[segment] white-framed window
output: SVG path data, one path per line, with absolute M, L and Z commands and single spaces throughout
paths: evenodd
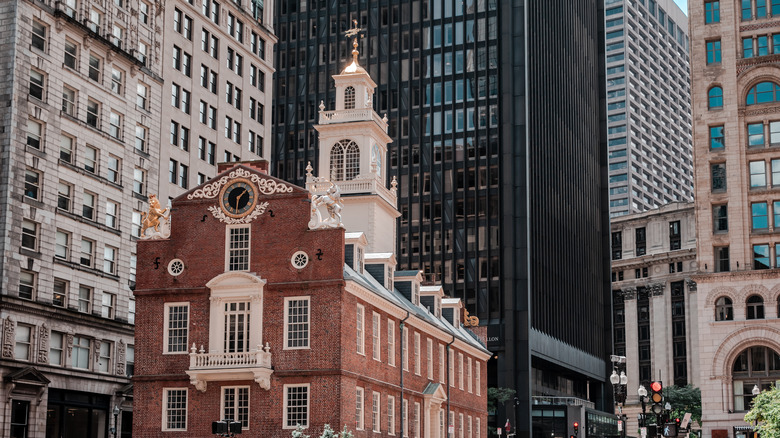
M 27 270 L 21 270 L 20 274 L 19 285 L 19 290 L 18 294 L 19 298 L 31 300 L 35 299 L 37 286 L 37 275 L 35 272 Z
M 449 363 L 449 382 L 450 386 L 454 387 L 455 385 L 455 359 L 454 354 L 450 354 L 448 355 Z
M 135 237 L 140 237 L 142 225 L 142 216 L 140 211 L 133 210 L 131 217 L 131 235 Z
M 387 336 L 387 343 L 388 347 L 387 352 L 388 359 L 387 361 L 390 366 L 395 366 L 395 353 L 396 349 L 395 344 L 395 321 L 389 318 L 388 317 L 387 324 L 388 331 Z
M 179 302 L 177 303 L 165 303 L 164 310 L 164 340 L 163 354 L 186 354 L 188 351 L 188 333 L 189 311 L 189 302 Z
M 444 409 L 440 409 L 439 412 L 439 437 L 441 438 L 445 438 L 446 425 L 445 422 L 445 413 Z
M 117 249 L 109 246 L 104 246 L 104 255 L 103 272 L 110 274 L 116 274 L 116 259 Z
M 347 139 L 343 139 L 335 144 L 331 150 L 331 157 L 330 173 L 332 181 L 338 181 L 351 180 L 358 176 L 360 169 L 360 150 L 357 144 L 353 140 Z
M 389 435 L 395 435 L 395 397 L 388 395 L 387 402 L 387 422 L 388 420 L 387 429 Z
M 45 75 L 41 72 L 31 68 L 29 79 L 30 80 L 29 87 L 29 95 L 39 100 L 44 100 L 45 94 Z
M 364 389 L 360 387 L 356 387 L 356 405 L 355 422 L 355 426 L 356 430 L 364 430 L 364 424 Z
M 98 155 L 98 151 L 96 148 L 89 146 L 85 147 L 84 160 L 84 164 L 83 166 L 86 171 L 93 173 L 97 172 Z
M 115 318 L 116 300 L 116 295 L 111 293 L 103 292 L 102 297 L 102 304 L 101 317 L 113 319 Z
M 464 438 L 464 416 L 461 412 L 459 415 L 458 433 L 458 437 L 460 438 Z
M 147 132 L 147 128 L 141 125 L 136 125 L 135 130 L 135 148 L 140 151 L 146 151 Z
M 84 369 L 89 369 L 90 361 L 91 342 L 90 339 L 83 336 L 74 336 L 73 341 L 73 347 L 71 355 L 71 365 L 73 368 Z
M 67 86 L 63 86 L 62 97 L 62 107 L 61 105 L 62 112 L 72 117 L 76 117 L 77 101 L 77 91 Z
M 414 434 L 415 438 L 420 438 L 421 434 L 421 407 L 419 402 L 414 402 Z
M 63 308 L 67 306 L 68 290 L 68 282 L 59 278 L 55 278 L 53 284 L 53 292 L 52 305 Z
M 100 104 L 93 98 L 88 99 L 86 120 L 87 124 L 95 128 L 100 129 Z M 94 172 L 94 170 L 91 171 Z
M 421 340 L 419 332 L 414 332 L 414 371 L 417 376 L 421 374 Z
M 187 414 L 188 388 L 163 388 L 163 396 L 162 431 L 187 431 Z
M 222 419 L 229 419 L 241 423 L 243 431 L 249 429 L 249 398 L 250 386 L 231 386 L 229 387 L 222 387 Z
M 476 431 L 475 438 L 481 438 L 481 419 L 480 417 L 476 417 L 475 420 L 475 429 Z
M 363 305 L 357 303 L 356 318 L 356 339 L 357 353 L 365 356 L 364 345 L 365 331 L 364 327 L 365 317 L 365 310 Z
M 64 365 L 64 334 L 59 332 L 52 331 L 50 335 L 49 346 L 49 357 L 48 357 L 50 365 L 56 365 L 60 366 Z
M 455 426 L 455 413 L 454 411 L 450 411 L 448 417 L 448 429 L 449 431 L 449 426 L 452 426 L 452 433 L 448 432 L 448 434 L 449 438 L 454 438 L 455 434 L 454 430 Z
M 76 70 L 78 69 L 79 49 L 79 44 L 69 39 L 66 39 L 64 49 L 64 65 L 72 69 Z
M 22 225 L 22 238 L 21 245 L 23 248 L 35 251 L 37 250 L 39 228 L 38 224 L 32 221 L 23 218 Z
M 57 207 L 62 210 L 70 212 L 71 205 L 72 199 L 72 186 L 62 181 L 60 181 L 58 185 L 58 200 Z
M 75 142 L 74 138 L 63 133 L 60 137 L 60 148 L 59 157 L 61 161 L 69 163 L 73 163 L 73 149 Z
M 381 396 L 379 392 L 372 392 L 372 430 L 377 433 L 381 431 L 380 416 L 381 411 L 380 400 Z
M 309 398 L 309 394 L 310 384 L 297 384 L 295 385 L 283 385 L 284 395 L 283 407 L 284 429 L 294 429 L 299 425 L 304 428 L 308 428 Z
M 239 226 L 229 226 L 227 229 L 227 242 L 228 252 L 226 260 L 226 271 L 248 271 L 250 260 L 250 227 L 245 225 Z
M 409 348 L 408 346 L 409 344 L 408 327 L 404 326 L 403 329 L 403 337 L 402 342 L 403 346 L 402 351 L 402 364 L 404 372 L 409 370 L 408 350 Z
M 92 303 L 92 295 L 93 289 L 83 285 L 79 285 L 78 306 L 78 311 L 82 313 L 91 313 Z
M 130 344 L 126 346 L 125 367 L 125 375 L 128 377 L 132 377 L 134 374 L 134 345 Z
M 379 313 L 373 312 L 372 319 L 372 352 L 374 360 L 381 361 L 381 348 L 380 344 L 381 338 L 381 318 Z
M 427 340 L 427 376 L 430 381 L 434 380 L 433 352 L 433 341 L 430 337 Z
M 36 149 L 41 149 L 42 141 L 44 133 L 44 127 L 42 123 L 31 119 L 29 119 L 27 125 L 27 138 L 26 143 L 27 145 Z
M 476 395 L 479 396 L 481 395 L 481 362 L 477 361 L 476 360 L 475 366 L 476 364 L 475 377 Z
M 458 355 L 458 361 L 459 369 L 458 367 L 459 377 L 459 384 L 458 386 L 460 390 L 464 390 L 464 358 L 463 354 L 459 352 Z
M 119 204 L 113 201 L 107 200 L 106 203 L 106 210 L 105 225 L 111 228 L 116 229 L 118 228 Z
M 47 31 L 48 29 L 46 25 L 37 20 L 33 20 L 32 33 L 31 46 L 41 51 L 46 52 L 47 48 Z
M 242 352 L 248 352 L 250 349 L 249 341 L 250 337 L 249 329 L 250 323 L 251 302 L 242 301 L 240 302 L 230 302 L 224 303 L 224 342 L 223 351 L 227 353 Z
M 120 176 L 121 162 L 119 158 L 109 154 L 106 178 L 110 181 L 119 185 L 120 181 Z
M 127 319 L 128 323 L 133 324 L 135 323 L 136 309 L 136 303 L 135 299 L 130 299 L 128 302 L 128 314 Z
M 28 361 L 30 360 L 33 326 L 22 324 L 17 324 L 15 332 L 14 349 L 14 358 L 17 360 Z
M 89 220 L 95 220 L 95 215 L 96 197 L 97 197 L 94 193 L 86 192 L 86 190 L 83 194 L 82 211 L 82 217 L 83 217 Z
M 40 191 L 41 179 L 41 175 L 40 173 L 30 169 L 25 169 L 25 178 L 24 195 L 28 198 L 35 200 L 40 201 L 41 189 Z
M 306 349 L 310 348 L 309 339 L 310 315 L 310 297 L 306 296 L 299 296 L 297 297 L 288 297 L 284 299 L 285 340 L 285 349 Z
M 470 414 L 467 418 L 467 434 L 468 438 L 473 438 L 473 430 L 472 425 L 473 427 L 472 417 Z
M 103 373 L 110 373 L 112 369 L 112 357 L 113 343 L 106 341 L 100 341 L 99 345 L 98 370 Z
M 354 109 L 356 104 L 355 87 L 349 86 L 345 89 L 344 98 L 344 109 Z
M 110 124 L 109 129 L 109 134 L 114 138 L 120 140 L 122 139 L 122 115 L 112 110 L 110 112 L 110 116 L 109 120 Z
M 467 361 L 467 377 L 466 375 L 467 383 L 467 389 L 469 393 L 473 393 L 473 379 L 472 362 L 472 358 L 468 356 Z
M 145 171 L 136 167 L 134 170 L 133 193 L 134 192 L 140 195 L 145 195 Z
M 408 411 L 408 400 L 403 398 L 402 403 L 402 436 L 405 438 L 409 436 L 409 432 Z

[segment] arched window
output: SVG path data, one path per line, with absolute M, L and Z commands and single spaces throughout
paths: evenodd
M 755 346 L 743 350 L 737 357 L 732 367 L 732 375 L 734 394 L 734 411 L 745 411 L 749 409 L 753 398 L 752 391 L 755 385 L 761 390 L 769 389 L 771 385 L 780 378 L 780 355 L 770 348 L 762 346 Z
M 780 98 L 780 85 L 779 85 L 769 81 L 763 82 L 757 84 L 749 90 L 746 100 L 746 105 L 750 105 L 774 102 Z
M 709 102 L 708 109 L 714 109 L 723 107 L 723 91 L 721 87 L 715 86 L 710 89 L 708 93 L 709 98 Z
M 345 89 L 344 100 L 345 109 L 355 109 L 355 102 L 356 98 L 355 91 L 355 87 L 349 86 Z
M 345 139 L 336 143 L 331 150 L 330 165 L 330 169 L 331 181 L 336 181 L 351 180 L 358 176 L 360 169 L 360 153 L 358 145 L 353 140 Z
M 747 319 L 764 319 L 764 305 L 763 298 L 758 295 L 751 295 L 747 300 Z
M 733 320 L 733 307 L 732 300 L 727 297 L 721 297 L 716 300 L 715 306 L 716 308 L 716 316 L 715 314 L 716 321 L 720 321 Z

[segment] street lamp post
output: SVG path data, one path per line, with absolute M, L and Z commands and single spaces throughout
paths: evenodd
M 115 405 L 113 409 L 114 426 L 110 429 L 111 434 L 112 432 L 113 438 L 117 438 L 118 421 L 118 417 L 121 411 L 121 410 L 118 405 Z
M 755 397 L 759 395 L 761 391 L 757 384 L 756 384 L 752 390 L 752 394 L 754 398 L 751 402 L 751 404 L 755 404 Z M 758 434 L 756 430 L 757 426 L 758 418 L 756 415 L 756 419 L 754 421 L 754 425 L 753 432 L 754 438 L 758 438 Z
M 646 427 L 645 420 L 646 422 L 646 398 L 648 394 L 647 390 L 641 383 L 637 391 L 640 401 L 642 409 L 642 417 L 639 423 L 639 427 Z
M 626 431 L 625 423 L 626 417 L 622 412 L 622 408 L 625 403 L 627 392 L 627 387 L 628 379 L 625 373 L 625 364 L 626 360 L 625 356 L 621 356 L 611 355 L 611 361 L 613 364 L 613 371 L 610 377 L 610 382 L 613 387 L 613 394 L 615 403 L 618 407 L 618 412 L 623 426 L 620 432 L 621 436 L 625 437 Z

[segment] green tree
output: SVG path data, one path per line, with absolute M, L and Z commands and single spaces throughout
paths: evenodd
M 487 396 L 488 400 L 487 403 L 488 413 L 494 413 L 498 405 L 502 404 L 511 399 L 512 399 L 516 392 L 514 389 L 507 388 L 503 387 L 495 388 L 497 387 L 489 387 Z
M 293 438 L 310 438 L 310 436 L 303 433 L 305 429 L 299 424 L 298 424 L 295 430 L 293 430 L 291 434 Z
M 677 418 L 682 419 L 686 413 L 691 413 L 691 422 L 696 422 L 701 427 L 702 406 L 701 401 L 701 390 L 691 385 L 681 386 L 673 386 L 663 388 L 663 394 L 666 402 L 669 402 L 672 408 L 671 418 Z
M 745 422 L 750 423 L 759 422 L 755 430 L 760 433 L 761 438 L 780 438 L 780 388 L 773 386 L 771 389 L 763 391 L 753 399 L 752 408 L 744 417 Z
M 320 438 L 337 438 L 338 433 L 333 430 L 329 424 L 325 424 L 323 430 L 323 432 Z

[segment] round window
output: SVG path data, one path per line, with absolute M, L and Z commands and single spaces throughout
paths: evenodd
M 174 259 L 169 262 L 168 267 L 168 272 L 173 276 L 177 276 L 181 274 L 183 272 L 184 268 L 184 262 L 179 259 Z
M 291 262 L 294 268 L 298 269 L 302 269 L 308 264 L 309 258 L 307 254 L 303 251 L 299 251 L 294 253 L 291 259 Z

